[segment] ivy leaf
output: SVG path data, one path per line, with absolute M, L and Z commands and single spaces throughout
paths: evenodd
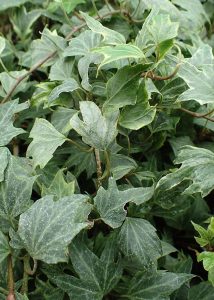
M 42 168 L 46 167 L 45 166 L 48 162 L 53 156 L 54 151 L 65 142 L 66 138 L 66 137 L 57 131 L 53 126 L 53 125 L 46 120 L 37 118 L 32 129 L 30 133 L 30 138 L 33 138 L 33 140 L 29 146 L 27 150 L 27 156 L 33 158 L 33 164 L 34 168 L 39 165 Z
M 162 255 L 162 251 L 161 242 L 156 233 L 156 229 L 147 221 L 143 219 L 133 218 L 127 217 L 120 230 L 118 242 L 119 242 L 120 248 L 123 253 L 127 259 L 131 260 L 133 259 L 137 260 L 140 265 L 148 267 L 156 263 L 157 259 Z
M 57 109 L 53 112 L 51 120 L 51 124 L 61 133 L 65 135 L 70 131 L 72 127 L 71 128 L 70 120 L 73 115 L 77 113 L 77 110 L 67 108 L 63 107 L 57 107 Z
M 80 239 L 76 238 L 72 243 L 70 247 L 70 257 L 74 268 L 79 277 L 79 278 L 68 275 L 54 275 L 49 277 L 56 285 L 69 294 L 70 299 L 83 300 L 102 300 L 104 296 L 110 292 L 114 288 L 118 282 L 122 274 L 122 268 L 120 262 L 115 262 L 114 251 L 115 253 L 115 239 L 112 241 L 108 241 L 99 259 Z
M 129 157 L 126 156 L 121 154 L 112 154 L 111 157 L 110 162 L 111 160 L 111 171 L 115 180 L 116 180 L 120 179 L 130 172 L 136 169 L 137 167 L 137 165 L 135 161 Z
M 214 286 L 214 252 L 204 251 L 197 255 L 197 259 L 200 263 L 201 260 L 203 262 L 203 266 L 206 271 L 208 271 L 208 279 L 212 284 Z
M 0 183 L 0 223 L 2 231 L 8 231 L 9 227 L 15 225 L 17 221 L 14 219 L 18 216 L 23 212 L 32 204 L 30 199 L 32 191 L 32 187 L 35 179 L 32 175 L 32 171 L 27 159 L 15 157 L 11 155 L 8 155 L 8 165 L 5 172 L 5 180 Z
M 175 273 L 160 271 L 154 272 L 156 273 L 139 272 L 130 280 L 132 281 L 127 282 L 128 286 L 127 292 L 124 296 L 128 299 L 133 300 L 145 299 L 143 300 L 162 300 L 169 299 L 169 296 L 176 290 L 186 282 L 190 280 L 193 276 L 188 274 L 182 273 Z
M 77 114 L 72 117 L 70 122 L 72 126 L 75 131 L 82 136 L 83 142 L 95 148 L 102 150 L 106 150 L 114 140 L 117 134 L 117 128 L 116 130 L 117 123 L 118 113 L 117 111 L 110 114 L 106 114 L 102 115 L 101 111 L 97 105 L 93 102 L 89 101 L 80 101 L 80 110 L 82 115 L 83 121 L 81 121 Z
M 6 44 L 5 39 L 2 37 L 0 37 L 0 57 L 2 53 L 5 48 Z
M 44 184 L 42 187 L 42 197 L 46 195 L 54 195 L 56 199 L 60 199 L 60 198 L 74 194 L 75 186 L 75 181 L 74 181 L 67 183 L 65 180 L 63 171 L 65 170 L 61 169 L 56 173 L 56 174 L 54 178 L 49 187 L 46 187 Z
M 79 85 L 75 79 L 71 78 L 64 80 L 64 82 L 53 89 L 49 95 L 48 98 L 49 103 L 53 102 L 56 99 L 61 95 L 59 94 L 66 92 L 66 93 L 75 91 L 75 90 L 79 89 Z
M 0 11 L 3 11 L 11 7 L 16 7 L 20 6 L 25 3 L 30 1 L 28 0 L 12 0 L 6 1 L 8 0 L 2 0 L 1 3 L 0 7 Z
M 8 164 L 9 160 L 9 153 L 8 149 L 4 147 L 0 147 L 0 162 L 1 160 L 0 169 L 0 181 L 1 183 L 4 179 L 5 175 L 5 170 Z
M 37 201 L 24 213 L 20 217 L 18 230 L 18 234 L 23 242 L 23 246 L 28 252 L 32 258 L 43 261 L 50 264 L 67 261 L 67 246 L 76 235 L 84 228 L 88 226 L 87 217 L 91 210 L 91 205 L 87 203 L 87 196 L 81 195 L 74 195 L 62 198 L 57 201 L 53 201 L 53 196 L 47 196 Z M 10 245 L 13 246 L 13 238 Z
M 100 215 L 101 219 L 107 224 L 113 228 L 120 227 L 126 216 L 126 210 L 124 210 L 125 204 L 129 202 L 133 202 L 137 204 L 137 205 L 142 204 L 151 199 L 153 192 L 153 187 L 143 188 L 131 188 L 123 191 L 119 191 L 117 187 L 115 179 L 111 178 L 109 180 L 108 189 L 106 190 L 102 187 L 100 187 L 94 200 L 95 205 L 97 210 Z
M 100 55 L 96 53 L 91 53 L 91 49 L 95 48 L 99 46 L 101 42 L 101 35 L 88 30 L 82 32 L 79 36 L 74 38 L 70 41 L 69 46 L 65 49 L 64 54 L 65 57 L 70 56 L 84 56 L 78 60 L 78 70 L 82 79 L 82 87 L 87 90 L 90 91 L 92 87 L 91 86 L 89 82 L 88 72 L 90 64 L 95 63 L 93 64 L 97 64 L 101 62 Z
M 4 234 L 0 231 L 0 263 L 2 263 L 6 257 L 10 254 L 10 247 L 8 241 L 8 240 Z
M 213 103 L 214 93 L 212 78 L 214 75 L 214 60 L 211 47 L 207 46 L 203 46 L 197 50 L 195 54 L 193 55 L 191 59 L 186 59 L 183 65 L 179 68 L 178 74 L 188 85 L 189 89 L 187 90 L 178 97 L 178 100 L 181 101 L 195 100 L 201 105 L 209 103 Z
M 106 44 L 115 45 L 119 44 L 123 44 L 126 42 L 124 36 L 118 32 L 105 27 L 98 21 L 88 15 L 88 14 L 81 12 L 81 15 L 84 19 L 88 27 L 94 32 L 102 35 L 103 37 L 103 42 Z
M 76 7 L 78 5 L 87 2 L 84 0 L 71 0 L 73 1 L 67 0 L 55 0 L 55 2 L 60 3 L 62 4 L 65 10 L 68 14 L 72 12 Z
M 214 287 L 209 283 L 205 281 L 202 282 L 198 284 L 193 286 L 189 289 L 188 300 L 212 300 L 214 291 Z
M 111 77 L 107 84 L 107 100 L 104 104 L 104 109 L 109 110 L 114 110 L 127 105 L 133 105 L 136 103 L 137 97 L 137 91 L 139 83 L 140 74 L 149 67 L 147 66 L 149 65 L 140 65 L 140 64 L 133 67 L 131 66 L 126 66 L 120 69 L 119 69 L 115 75 Z
M 20 70 L 22 71 L 18 71 L 4 72 L 0 73 L 0 79 L 2 86 L 0 90 L 0 95 L 3 97 L 5 97 L 10 91 L 15 84 L 16 83 L 16 79 L 25 75 L 27 71 L 25 70 Z M 20 92 L 24 92 L 28 86 L 28 83 L 25 82 L 29 79 L 26 76 L 16 88 L 13 93 L 13 96 Z M 26 101 L 25 104 L 27 103 Z
M 150 13 L 143 25 L 143 26 L 136 39 L 136 44 L 139 48 L 144 49 L 148 47 L 150 48 L 154 47 L 157 52 L 158 59 L 162 58 L 165 54 L 173 45 L 173 38 L 177 37 L 178 32 L 179 24 L 178 22 L 171 22 L 170 16 L 167 14 L 159 14 L 159 10 L 156 6 Z
M 121 59 L 127 59 L 132 58 L 137 60 L 138 59 L 142 60 L 140 59 L 144 58 L 144 53 L 136 46 L 129 44 L 126 44 L 122 45 L 117 45 L 114 47 L 107 46 L 98 48 L 92 49 L 92 52 L 98 53 L 103 55 L 105 57 L 104 58 L 99 66 L 99 69 L 105 65 Z
M 137 96 L 137 100 L 136 105 L 132 106 L 126 106 L 122 111 L 120 115 L 119 124 L 123 127 L 134 130 L 138 130 L 141 128 L 146 126 L 152 122 L 155 116 L 156 112 L 156 108 L 151 106 L 150 105 L 148 101 L 148 94 L 147 92 L 144 84 L 141 84 L 138 91 Z
M 20 134 L 25 132 L 24 130 L 20 128 L 16 128 L 13 126 L 14 116 L 15 114 L 28 108 L 29 107 L 29 103 L 27 102 L 20 104 L 19 105 L 18 100 L 14 100 L 0 105 L 0 146 L 4 146 L 8 144 L 12 139 L 14 137 Z
M 199 148 L 191 146 L 186 146 L 181 149 L 175 161 L 176 164 L 182 164 L 180 168 L 173 172 L 161 178 L 156 187 L 156 192 L 167 191 L 184 181 L 187 180 L 191 181 L 188 188 L 184 189 L 183 193 L 188 194 L 194 194 L 198 192 L 204 197 L 208 195 L 212 191 L 214 187 L 214 180 L 211 175 L 214 171 L 214 153 L 209 150 L 203 148 Z
M 72 77 L 74 64 L 74 59 L 72 58 L 60 58 L 51 66 L 49 75 L 49 79 L 52 81 L 63 81 L 67 79 Z M 67 47 L 63 53 L 65 53 L 68 48 Z

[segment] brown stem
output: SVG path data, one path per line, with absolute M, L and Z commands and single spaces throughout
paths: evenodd
M 52 58 L 57 54 L 57 51 L 54 51 L 48 55 L 29 69 L 25 74 L 17 78 L 17 79 L 14 84 L 9 91 L 5 97 L 1 102 L 2 104 L 9 100 L 15 90 L 20 83 L 26 78 L 40 67 L 46 62 L 50 60 Z M 67 35 L 65 39 L 68 40 L 77 32 L 86 26 L 86 22 L 84 22 L 84 23 L 78 26 L 74 27 L 72 31 Z M 95 19 L 102 19 L 108 16 L 120 13 L 122 12 L 119 10 L 115 10 L 110 12 L 109 12 L 101 16 L 96 16 Z
M 6 300 L 15 300 L 14 287 L 14 283 L 13 270 L 12 261 L 12 257 L 11 253 L 8 257 L 7 265 L 8 277 L 8 295 Z
M 192 116 L 196 118 L 203 118 L 212 122 L 214 122 L 214 119 L 210 117 L 207 116 L 211 114 L 214 112 L 214 109 L 209 112 L 204 114 L 200 114 L 189 110 L 184 108 L 179 108 L 180 110 L 186 113 L 187 113 Z
M 102 184 L 102 170 L 100 157 L 100 153 L 98 149 L 94 149 L 96 161 L 97 169 L 97 175 L 98 189 Z
M 177 64 L 176 68 L 175 69 L 172 74 L 165 76 L 159 76 L 153 73 L 153 71 L 149 71 L 145 73 L 141 73 L 143 74 L 140 76 L 147 78 L 153 79 L 154 80 L 161 81 L 168 80 L 174 77 L 177 73 L 179 69 L 180 65 L 181 64 Z

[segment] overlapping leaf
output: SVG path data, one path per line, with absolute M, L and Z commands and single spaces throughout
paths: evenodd
M 58 201 L 54 201 L 52 196 L 47 196 L 37 201 L 24 213 L 20 217 L 18 231 L 20 237 L 23 244 L 23 246 L 34 259 L 41 260 L 49 264 L 67 261 L 67 246 L 76 235 L 84 228 L 88 226 L 87 218 L 91 210 L 91 205 L 87 201 L 87 196 L 81 195 L 73 195 L 71 196 L 62 198 Z M 13 245 L 13 238 L 10 244 Z
M 94 200 L 97 210 L 100 215 L 101 219 L 107 224 L 113 228 L 119 227 L 125 219 L 126 215 L 126 210 L 124 210 L 125 204 L 129 202 L 133 202 L 138 205 L 150 200 L 153 194 L 153 187 L 143 188 L 131 188 L 123 191 L 119 191 L 116 184 L 115 179 L 111 178 L 109 180 L 108 189 L 106 190 L 102 187 L 100 187 Z
M 27 150 L 27 156 L 33 158 L 33 163 L 34 167 L 38 166 L 38 165 L 42 168 L 46 167 L 45 166 L 52 157 L 56 149 L 65 142 L 66 138 L 66 137 L 56 130 L 51 123 L 44 119 L 40 119 L 38 118 L 35 122 L 33 127 L 30 133 L 30 137 L 34 139 L 33 140 L 29 146 Z
M 11 250 L 10 249 L 7 237 L 0 231 L 0 262 L 1 264 L 3 260 L 9 255 Z
M 73 128 L 77 133 L 81 135 L 84 142 L 89 145 L 95 148 L 102 150 L 106 150 L 114 140 L 117 134 L 117 123 L 118 113 L 117 111 L 112 113 L 102 115 L 101 111 L 98 106 L 94 103 L 89 101 L 80 101 L 80 110 L 82 115 L 83 121 L 79 118 L 77 114 L 72 117 L 70 122 Z

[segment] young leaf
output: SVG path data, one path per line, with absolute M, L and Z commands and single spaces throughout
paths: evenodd
M 70 122 L 73 128 L 78 134 L 82 136 L 83 142 L 95 148 L 102 150 L 106 150 L 114 140 L 117 134 L 117 125 L 118 111 L 114 112 L 110 114 L 106 114 L 102 115 L 100 110 L 98 106 L 94 103 L 90 101 L 80 101 L 80 110 L 82 115 L 83 121 L 81 121 L 77 114 L 72 117 Z
M 111 77 L 107 84 L 107 100 L 104 104 L 104 109 L 109 110 L 115 110 L 127 105 L 133 105 L 136 103 L 137 97 L 137 91 L 139 83 L 140 74 L 148 68 L 148 65 L 139 65 L 141 64 L 134 66 L 126 66 L 118 70 L 116 74 L 115 75 Z
M 162 190 L 168 190 L 174 187 L 180 183 L 187 179 L 191 181 L 189 187 L 184 190 L 184 194 L 192 194 L 200 192 L 204 198 L 207 195 L 213 190 L 214 186 L 214 180 L 211 175 L 214 171 L 214 153 L 208 150 L 203 148 L 199 148 L 191 146 L 185 146 L 179 153 L 175 161 L 176 164 L 182 164 L 180 168 L 173 172 L 161 178 L 156 187 L 157 192 Z
M 141 299 L 148 300 L 162 300 L 169 299 L 169 296 L 182 285 L 186 282 L 190 280 L 193 276 L 189 274 L 164 272 L 165 271 L 158 271 L 155 273 L 139 272 L 133 277 L 131 281 L 127 282 L 128 284 L 128 288 L 127 292 L 124 296 L 128 299 L 133 300 L 137 300 Z
M 65 197 L 57 201 L 53 201 L 53 196 L 47 196 L 37 201 L 24 213 L 20 217 L 18 231 L 18 233 L 23 243 L 23 246 L 28 252 L 32 258 L 43 261 L 50 264 L 67 261 L 67 246 L 76 235 L 84 228 L 88 226 L 87 218 L 91 210 L 91 205 L 87 201 L 87 196 L 81 195 L 74 195 L 67 197 Z M 10 244 L 13 245 L 13 239 Z
M 63 169 L 60 169 L 55 176 L 49 187 L 46 187 L 44 184 L 42 187 L 42 197 L 46 195 L 54 195 L 56 199 L 60 199 L 60 198 L 74 194 L 75 186 L 75 181 L 74 181 L 67 183 L 64 178 L 64 176 Z
M 8 240 L 4 234 L 0 231 L 0 262 L 1 264 L 3 260 L 4 261 L 5 258 L 9 255 L 11 250 L 10 251 L 10 247 L 8 241 Z
M 157 259 L 162 255 L 162 251 L 161 242 L 156 233 L 156 229 L 147 221 L 143 219 L 131 218 L 127 217 L 120 230 L 119 237 L 119 242 L 120 248 L 124 255 L 125 255 L 126 259 L 130 260 L 134 259 L 138 261 L 138 263 L 144 266 L 148 267 L 152 265 L 152 264 L 156 264 Z
M 28 108 L 29 107 L 29 103 L 27 102 L 20 104 L 19 105 L 18 100 L 14 100 L 0 105 L 0 146 L 4 146 L 8 144 L 11 140 L 14 137 L 20 134 L 25 132 L 24 130 L 20 128 L 16 128 L 13 126 L 14 116 L 15 114 Z
M 125 219 L 126 215 L 126 210 L 124 210 L 125 204 L 129 202 L 133 202 L 138 205 L 150 200 L 153 194 L 153 187 L 143 188 L 131 188 L 123 191 L 119 191 L 117 187 L 115 179 L 111 178 L 109 180 L 108 189 L 106 190 L 102 187 L 100 187 L 94 200 L 97 210 L 100 215 L 101 219 L 107 224 L 113 228 L 119 227 Z
M 148 94 L 144 85 L 145 84 L 141 84 L 138 91 L 137 96 L 137 100 L 136 105 L 132 106 L 128 106 L 123 109 L 120 115 L 119 124 L 123 127 L 134 130 L 138 130 L 141 128 L 146 126 L 152 122 L 155 116 L 156 112 L 156 108 L 151 106 L 150 105 L 148 101 Z
M 81 12 L 81 16 L 85 19 L 87 25 L 93 32 L 101 34 L 103 37 L 103 42 L 106 44 L 115 45 L 119 44 L 123 44 L 126 42 L 124 36 L 118 32 L 115 31 L 103 26 L 100 22 L 89 16 L 88 14 Z
M 129 44 L 124 44 L 122 45 L 117 45 L 114 47 L 107 46 L 98 48 L 92 49 L 92 52 L 98 53 L 103 55 L 105 57 L 104 58 L 99 66 L 99 70 L 101 68 L 105 65 L 121 59 L 127 59 L 132 58 L 138 60 L 142 60 L 143 57 L 144 59 L 144 53 L 136 46 Z
M 32 187 L 35 179 L 32 175 L 32 171 L 27 160 L 23 158 L 20 158 L 9 155 L 9 160 L 7 168 L 5 172 L 5 180 L 0 183 L 0 223 L 2 231 L 8 231 L 10 226 L 14 227 L 17 221 L 14 219 L 18 216 L 23 212 L 30 206 L 31 202 L 30 198 L 32 191 Z
M 53 126 L 53 125 L 46 120 L 37 118 L 32 129 L 30 133 L 30 137 L 34 139 L 33 140 L 29 146 L 27 150 L 27 156 L 33 158 L 33 164 L 34 168 L 39 165 L 42 168 L 46 167 L 45 166 L 48 162 L 53 156 L 54 151 L 65 142 L 66 138 L 66 137 L 57 131 Z
M 120 278 L 122 274 L 122 268 L 120 262 L 115 262 L 114 256 L 115 244 L 115 240 L 107 242 L 107 244 L 100 258 L 97 257 L 80 239 L 76 238 L 72 243 L 70 247 L 70 257 L 74 268 L 79 277 L 79 278 L 67 275 L 56 275 L 49 277 L 56 285 L 69 294 L 70 299 L 74 298 L 74 296 L 76 300 L 102 300 L 104 296 L 110 292 L 116 285 Z

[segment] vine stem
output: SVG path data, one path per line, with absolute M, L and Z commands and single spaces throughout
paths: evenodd
M 203 114 L 200 114 L 189 110 L 184 108 L 179 108 L 180 110 L 186 113 L 187 113 L 192 116 L 196 118 L 203 118 L 212 122 L 214 122 L 214 119 L 208 116 L 214 112 L 214 109 L 213 109 L 207 113 Z
M 100 153 L 98 149 L 94 149 L 96 161 L 97 169 L 97 175 L 98 189 L 101 185 L 102 187 L 102 170 L 100 157 Z
M 14 283 L 13 270 L 12 261 L 12 257 L 11 253 L 8 257 L 7 265 L 8 277 L 8 294 L 6 300 L 15 300 L 14 287 Z
M 33 66 L 24 74 L 17 78 L 14 84 L 9 91 L 2 101 L 1 104 L 2 104 L 8 101 L 19 84 L 26 78 L 40 67 L 45 63 L 55 56 L 57 53 L 57 51 L 55 51 L 51 53 L 44 58 Z M 74 27 L 72 31 L 67 35 L 65 39 L 68 41 L 75 33 L 79 31 L 87 25 L 86 22 L 85 22 L 80 25 L 75 27 Z M 102 19 L 108 16 L 109 16 L 120 13 L 122 12 L 119 10 L 115 10 L 110 12 L 110 11 L 105 14 L 101 16 L 96 16 L 95 19 Z

